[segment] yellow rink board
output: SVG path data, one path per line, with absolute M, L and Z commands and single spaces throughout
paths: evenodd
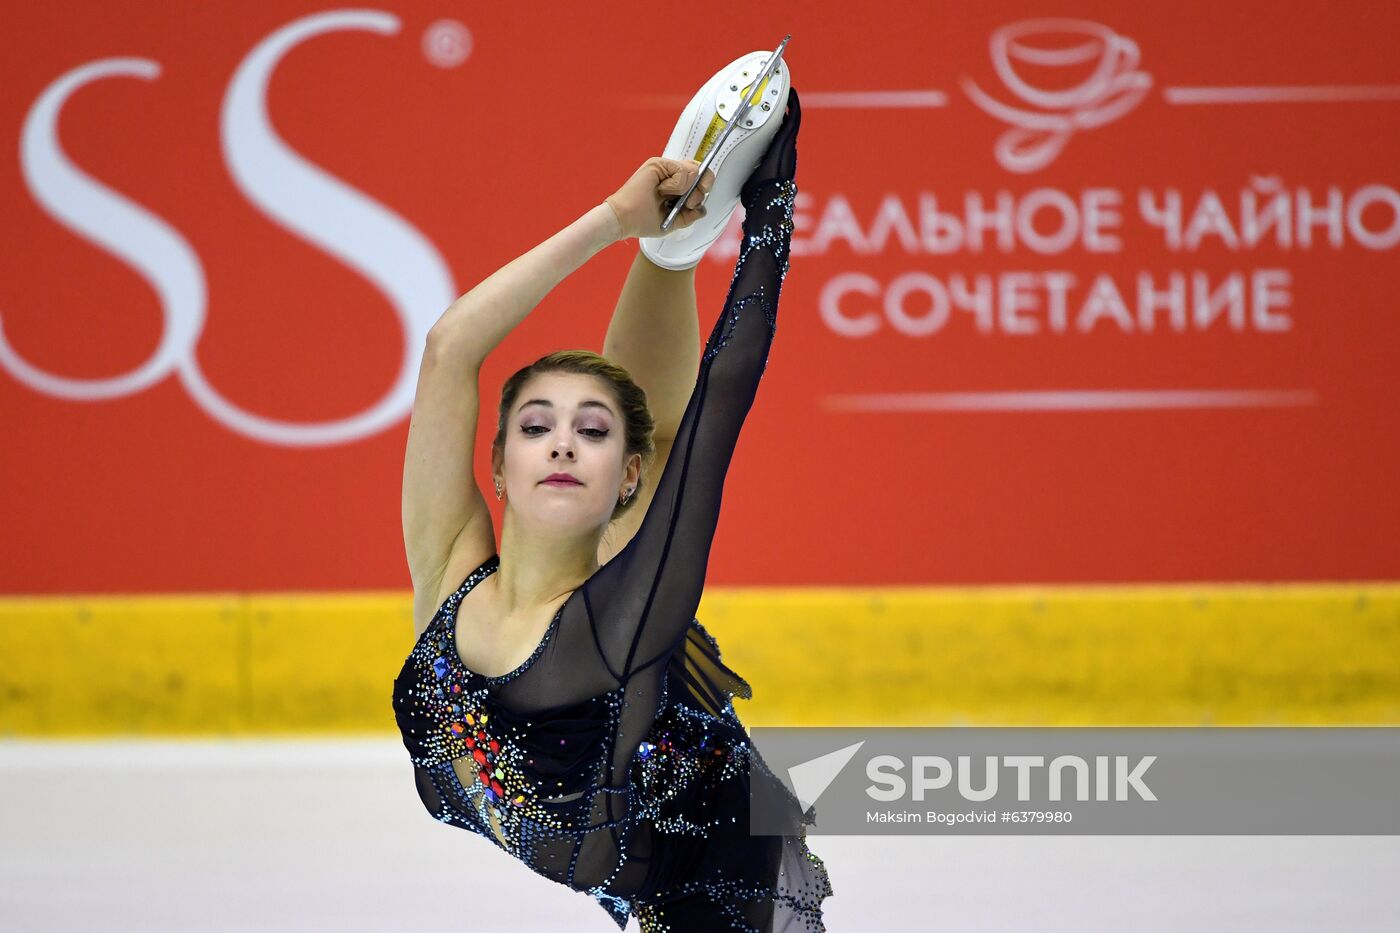
M 748 725 L 1185 725 L 1400 724 L 1400 582 L 1355 584 L 934 588 L 711 588 L 696 614 L 719 641 L 725 660 L 752 683 L 755 698 L 735 704 Z M 0 599 L 0 736 L 149 734 L 393 733 L 391 684 L 413 642 L 410 593 L 364 593 Z

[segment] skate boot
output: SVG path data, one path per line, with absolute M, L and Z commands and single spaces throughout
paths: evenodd
M 662 154 L 666 158 L 703 162 L 748 93 L 753 102 L 741 125 L 735 127 L 707 167 L 715 176 L 715 182 L 704 203 L 708 213 L 687 227 L 672 230 L 660 237 L 639 237 L 641 250 L 653 264 L 676 271 L 696 267 L 710 246 L 720 237 L 740 200 L 740 190 L 757 165 L 783 120 L 791 79 L 787 63 L 782 59 L 755 97 L 752 84 L 774 51 L 761 49 L 741 56 L 714 74 L 694 96 L 681 115 Z

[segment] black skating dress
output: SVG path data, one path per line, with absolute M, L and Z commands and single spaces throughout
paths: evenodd
M 762 761 L 733 709 L 732 696 L 751 697 L 749 683 L 723 663 L 719 647 L 696 617 L 728 464 L 767 362 L 793 225 L 796 97 L 773 144 L 789 146 L 791 167 L 780 177 L 754 175 L 744 189 L 744 240 L 725 305 L 702 354 L 697 382 L 647 514 L 633 540 L 566 599 L 531 657 L 507 674 L 489 678 L 465 668 L 456 647 L 456 613 L 467 593 L 500 565 L 496 554 L 468 575 L 425 628 L 394 683 L 393 706 L 421 798 L 433 818 L 484 836 L 541 875 L 594 897 L 621 929 L 634 914 L 642 931 L 823 931 L 822 900 L 833 892 L 822 860 L 807 847 L 805 828 L 812 819 Z M 787 814 L 790 835 L 749 835 L 750 805 L 777 809 Z

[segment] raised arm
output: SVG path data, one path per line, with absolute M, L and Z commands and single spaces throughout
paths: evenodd
M 600 250 L 622 238 L 616 215 L 606 203 L 600 203 L 562 230 L 491 275 L 452 304 L 430 330 L 420 368 L 405 457 L 401 512 L 406 555 L 416 594 L 421 594 L 424 608 L 434 601 L 440 578 L 455 543 L 468 525 L 488 519 L 490 513 L 473 477 L 472 467 L 478 412 L 477 376 L 486 357 L 560 282 Z M 422 616 L 415 597 L 415 619 Z
M 623 683 L 639 672 L 668 658 L 683 638 L 701 598 L 711 544 L 719 516 L 724 479 L 744 421 L 754 401 L 773 338 L 781 287 L 787 271 L 796 187 L 796 137 L 801 117 L 796 91 L 790 89 L 787 116 L 740 195 L 746 210 L 740 254 L 726 300 L 702 353 L 698 376 L 650 508 L 632 541 L 584 585 L 598 647 L 610 671 Z

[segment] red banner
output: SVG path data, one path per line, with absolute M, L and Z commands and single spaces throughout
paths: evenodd
M 709 580 L 717 585 L 1387 579 L 1400 577 L 1397 423 L 1400 278 L 1400 7 L 1392 3 L 1123 3 L 781 4 L 752 19 L 742 13 L 573 4 L 324 8 L 301 3 L 165 4 L 106 2 L 15 6 L 10 12 L 2 119 L 11 159 L 0 173 L 10 247 L 0 257 L 0 414 L 5 424 L 3 586 L 7 593 L 400 588 L 409 585 L 399 521 L 402 456 L 423 336 L 452 299 L 599 203 L 663 145 L 685 101 L 723 63 L 793 35 L 785 55 L 805 109 L 792 259 L 770 363 L 731 470 Z M 501 381 L 537 355 L 562 347 L 598 348 L 636 242 L 607 249 L 555 290 L 493 355 L 484 372 L 477 473 L 483 480 Z M 737 252 L 738 214 L 698 272 L 702 335 L 718 313 Z

